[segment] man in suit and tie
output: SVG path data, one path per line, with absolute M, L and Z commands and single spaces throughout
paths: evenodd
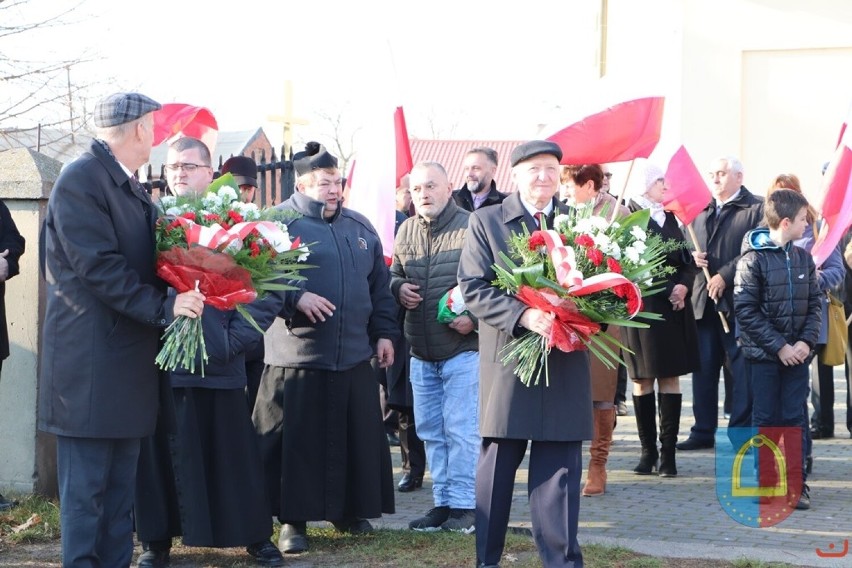
M 547 141 L 532 141 L 516 146 L 511 155 L 512 177 L 519 189 L 500 204 L 478 210 L 472 214 L 459 266 L 458 279 L 468 310 L 480 320 L 480 432 L 482 439 L 476 477 L 476 536 L 477 566 L 497 567 L 503 551 L 513 492 L 515 473 L 531 441 L 528 487 L 533 535 L 544 566 L 582 566 L 582 555 L 577 538 L 582 462 L 581 457 L 582 441 L 591 439 L 593 432 L 589 356 L 586 351 L 565 352 L 555 349 L 548 355 L 549 387 L 543 379 L 535 386 L 524 386 L 512 367 L 502 365 L 500 351 L 508 342 L 529 330 L 548 337 L 554 318 L 553 314 L 529 307 L 493 284 L 496 276 L 493 266 L 496 262 L 506 268 L 498 253 L 508 253 L 508 242 L 513 234 L 538 228 L 536 217 L 545 217 L 550 227 L 556 213 L 568 213 L 568 208 L 555 199 L 559 182 L 559 162 L 563 154 L 558 145 Z

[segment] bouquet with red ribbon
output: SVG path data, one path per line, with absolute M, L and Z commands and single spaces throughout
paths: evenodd
M 239 202 L 237 184 L 231 174 L 225 174 L 210 184 L 205 195 L 198 197 L 163 197 L 158 204 L 161 214 L 156 223 L 157 257 L 157 274 L 179 293 L 195 289 L 206 295 L 205 303 L 221 310 L 237 310 L 263 333 L 243 306 L 270 291 L 293 289 L 283 281 L 303 279 L 299 271 L 310 266 L 303 264 L 309 253 L 308 246 L 289 238 L 286 222 L 293 215 L 277 210 L 260 210 L 255 204 Z M 207 358 L 200 319 L 178 316 L 163 334 L 164 344 L 155 361 L 163 370 L 173 370 L 181 366 L 194 372 L 199 350 L 201 354 L 201 375 Z
M 541 368 L 545 371 L 546 384 L 550 384 L 546 358 L 553 347 L 566 352 L 587 349 L 609 368 L 622 362 L 617 349 L 628 349 L 604 331 L 606 325 L 649 327 L 647 323 L 635 319 L 655 320 L 660 315 L 642 311 L 642 297 L 661 291 L 659 277 L 672 272 L 665 264 L 667 253 L 683 245 L 674 241 L 666 241 L 657 235 L 649 235 L 646 230 L 650 215 L 649 210 L 640 210 L 621 220 L 610 223 L 606 218 L 593 215 L 590 206 L 578 206 L 568 215 L 559 215 L 554 220 L 554 228 L 513 235 L 509 243 L 509 255 L 500 254 L 505 267 L 495 263 L 496 285 L 508 291 L 527 306 L 551 313 L 555 316 L 549 338 L 530 331 L 507 344 L 502 353 L 502 362 L 507 365 L 516 362 L 516 373 L 525 385 L 537 384 Z

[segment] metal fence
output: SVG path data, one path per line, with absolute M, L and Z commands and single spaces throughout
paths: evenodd
M 292 195 L 295 184 L 295 175 L 292 160 L 278 160 L 274 147 L 267 161 L 265 151 L 261 151 L 258 159 L 253 151 L 248 155 L 258 164 L 258 188 L 255 194 L 255 203 L 260 207 L 266 207 L 278 205 Z M 153 166 L 149 164 L 146 172 L 144 186 L 154 199 L 158 198 L 160 194 L 169 192 L 165 173 L 165 164 L 160 165 L 159 174 L 155 176 Z M 214 179 L 220 176 L 222 165 L 226 159 L 220 155 L 214 173 Z

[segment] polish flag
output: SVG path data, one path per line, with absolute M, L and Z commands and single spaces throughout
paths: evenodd
M 852 119 L 852 106 L 851 104 L 846 117 L 841 126 L 837 148 L 824 174 L 818 192 L 805 194 L 811 204 L 820 212 L 823 221 L 811 252 L 817 267 L 827 258 L 835 248 L 852 222 L 852 171 L 852 133 L 847 126 Z
M 704 178 L 695 165 L 691 157 L 683 145 L 671 157 L 665 176 L 668 188 L 664 196 L 663 203 L 665 210 L 670 211 L 678 218 L 683 225 L 689 225 L 695 218 L 712 201 L 712 194 L 709 189 Z
M 395 200 L 396 190 L 402 177 L 410 172 L 413 166 L 410 146 L 404 114 L 402 106 L 397 106 L 393 114 L 393 121 L 386 115 L 372 121 L 363 139 L 356 158 L 352 162 L 347 179 L 346 207 L 364 214 L 375 228 L 381 240 L 385 259 L 389 263 L 392 258 L 393 250 L 395 219 Z
M 622 101 L 589 115 L 558 130 L 548 136 L 547 140 L 557 143 L 563 151 L 562 164 L 583 164 L 628 161 L 638 158 L 648 158 L 660 140 L 664 105 L 664 96 L 653 96 Z
M 182 137 L 193 137 L 203 141 L 211 153 L 214 152 L 218 136 L 218 124 L 210 109 L 179 103 L 162 104 L 162 109 L 154 111 L 154 133 L 153 146 L 157 146 L 165 141 L 169 144 Z

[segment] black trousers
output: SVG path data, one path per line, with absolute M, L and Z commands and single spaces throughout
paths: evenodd
M 582 470 L 582 441 L 560 442 L 533 441 L 530 451 L 528 478 L 528 492 L 533 536 L 544 567 L 583 567 L 583 559 L 577 537 L 580 499 L 580 482 Z M 476 539 L 477 563 L 498 565 L 503 552 L 514 487 L 515 474 L 526 452 L 528 440 L 483 438 L 476 476 Z

